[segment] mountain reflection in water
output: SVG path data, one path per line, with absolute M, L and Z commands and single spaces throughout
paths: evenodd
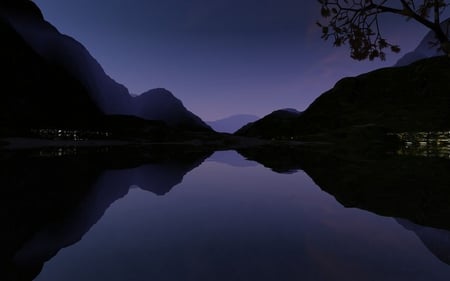
M 1 160 L 13 163 L 0 176 L 10 189 L 4 191 L 2 213 L 14 215 L 5 223 L 10 231 L 3 234 L 3 242 L 9 248 L 1 255 L 5 280 L 64 280 L 325 280 L 447 280 L 450 276 L 448 231 L 417 225 L 407 220 L 381 217 L 362 210 L 344 208 L 323 190 L 331 194 L 342 204 L 393 217 L 402 217 L 422 224 L 449 229 L 447 220 L 449 201 L 443 185 L 448 178 L 441 171 L 449 168 L 449 163 L 441 159 L 361 156 L 326 152 L 321 153 L 312 149 L 273 148 L 243 149 L 239 153 L 272 169 L 277 173 L 239 157 L 235 152 L 219 152 L 203 163 L 213 152 L 189 148 L 157 148 L 120 149 L 59 157 L 40 157 L 36 154 L 5 153 Z M 40 201 L 33 209 L 29 209 L 30 202 Z M 430 184 L 426 189 L 420 186 L 426 182 Z

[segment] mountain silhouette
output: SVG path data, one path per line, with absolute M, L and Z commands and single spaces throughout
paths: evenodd
M 270 138 L 270 136 L 276 136 L 280 134 L 285 132 L 291 124 L 293 120 L 297 119 L 302 113 L 294 109 L 287 108 L 274 111 L 273 112 L 254 122 L 252 122 L 244 126 L 234 133 L 237 135 L 255 137 Z
M 313 133 L 340 128 L 363 127 L 371 125 L 383 127 L 392 132 L 417 131 L 438 131 L 450 128 L 450 98 L 448 94 L 450 89 L 450 80 L 448 69 L 450 65 L 450 60 L 446 57 L 434 57 L 416 62 L 405 67 L 396 67 L 379 69 L 356 77 L 345 78 L 338 81 L 334 87 L 317 98 L 300 117 L 294 129 L 297 133 Z
M 136 115 L 149 120 L 164 120 L 167 124 L 185 129 L 192 129 L 190 130 L 201 129 L 210 130 L 210 127 L 197 116 L 185 108 L 182 102 L 166 89 L 158 88 L 146 92 L 138 96 L 132 98 L 132 106 Z
M 71 37 L 60 33 L 56 28 L 44 19 L 38 7 L 33 2 L 24 0 L 18 1 L 7 0 L 1 4 L 0 16 L 9 23 L 32 49 L 48 62 L 59 65 L 72 76 L 78 79 L 104 114 L 133 115 L 146 119 L 161 120 L 173 125 L 175 120 L 182 125 L 191 129 L 210 130 L 208 126 L 184 107 L 175 107 L 162 103 L 158 103 L 160 99 L 141 98 L 134 100 L 129 93 L 126 87 L 118 83 L 106 74 L 102 67 L 82 44 Z M 170 110 L 174 109 L 177 112 L 168 112 L 158 111 L 159 114 L 150 113 L 146 108 L 150 109 L 159 108 Z M 172 94 L 173 99 L 164 98 L 161 102 L 168 102 L 172 104 L 179 102 Z M 159 88 L 149 92 L 160 92 Z M 181 120 L 184 116 L 188 119 Z M 151 104 L 143 104 L 147 102 Z
M 0 17 L 0 32 L 2 40 L 0 47 L 1 73 L 0 78 L 1 82 L 0 127 L 13 131 L 25 127 L 41 126 L 50 127 L 63 125 L 67 127 L 84 127 L 98 119 L 103 115 L 101 111 L 92 99 L 85 87 L 59 64 L 47 60 L 35 52 L 8 23 Z M 8 2 L 2 2 L 1 7 Z
M 429 31 L 414 50 L 410 52 L 405 54 L 404 56 L 400 58 L 394 66 L 405 66 L 422 59 L 431 57 L 440 56 L 444 55 L 444 52 L 437 47 L 439 46 L 433 46 L 431 42 L 436 42 L 436 38 L 433 31 Z M 450 32 L 450 18 L 442 22 L 441 25 L 444 31 L 449 30 Z
M 235 132 L 242 127 L 247 124 L 255 121 L 259 119 L 260 118 L 254 115 L 242 114 L 237 114 L 239 115 L 234 115 L 221 119 L 213 121 L 208 121 L 207 124 L 211 126 L 214 130 L 218 132 L 229 133 L 233 133 Z
M 244 127 L 236 133 L 245 136 L 256 136 L 266 138 L 292 138 L 300 140 L 318 140 L 330 142 L 353 142 L 357 140 L 361 143 L 376 136 L 386 136 L 385 132 L 446 131 L 450 128 L 450 74 L 448 70 L 450 66 L 450 59 L 445 56 L 440 56 L 421 60 L 404 67 L 393 67 L 380 69 L 354 77 L 344 78 L 337 82 L 334 87 L 321 95 L 298 117 L 286 118 L 279 123 L 261 122 L 264 126 L 260 128 L 256 126 Z

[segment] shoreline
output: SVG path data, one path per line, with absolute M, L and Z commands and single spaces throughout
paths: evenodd
M 81 141 L 67 140 L 55 140 L 35 138 L 17 137 L 8 137 L 6 138 L 0 138 L 0 149 L 7 150 L 34 149 L 42 148 L 67 147 L 91 147 L 110 146 L 114 146 L 127 145 L 132 143 L 128 141 L 114 140 L 85 140 Z
M 262 146 L 266 145 L 289 146 L 323 145 L 326 143 L 320 142 L 281 141 L 267 140 L 262 139 L 225 135 L 221 138 L 212 140 L 198 138 L 182 141 L 154 142 L 143 139 L 129 140 L 121 140 L 117 139 L 105 140 L 83 140 L 79 141 L 71 140 L 60 140 L 20 137 L 6 137 L 0 138 L 0 150 L 22 150 L 33 149 L 56 148 L 87 148 L 119 146 L 178 146 L 205 147 L 205 149 L 225 150 L 243 148 Z

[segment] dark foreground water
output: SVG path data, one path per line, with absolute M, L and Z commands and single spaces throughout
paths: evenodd
M 96 178 L 92 187 L 76 209 L 61 221 L 41 227 L 14 255 L 14 262 L 23 268 L 32 267 L 48 259 L 34 281 L 105 281 L 126 280 L 131 281 L 164 280 L 281 280 L 429 280 L 450 280 L 450 239 L 448 231 L 415 224 L 405 219 L 381 216 L 359 208 L 345 208 L 330 194 L 322 190 L 304 170 L 284 169 L 278 173 L 255 162 L 247 160 L 236 152 L 217 152 L 206 160 L 193 164 L 189 161 L 154 163 L 105 170 Z

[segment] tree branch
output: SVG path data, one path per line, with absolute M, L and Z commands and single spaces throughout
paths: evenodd
M 368 58 L 371 60 L 377 57 L 384 59 L 385 55 L 382 49 L 389 48 L 394 52 L 399 52 L 399 47 L 388 42 L 382 36 L 379 24 L 380 15 L 389 13 L 412 19 L 435 32 L 437 38 L 441 44 L 449 41 L 440 24 L 440 13 L 449 5 L 443 0 L 421 0 L 421 4 L 416 6 L 415 0 L 398 0 L 399 7 L 389 5 L 391 0 L 319 0 L 322 6 L 321 12 L 323 17 L 327 20 L 326 24 L 318 23 L 322 30 L 322 38 L 326 40 L 330 38 L 334 38 L 334 45 L 339 46 L 349 42 L 352 59 L 353 58 L 360 60 Z M 434 20 L 429 20 L 429 14 L 434 12 Z

